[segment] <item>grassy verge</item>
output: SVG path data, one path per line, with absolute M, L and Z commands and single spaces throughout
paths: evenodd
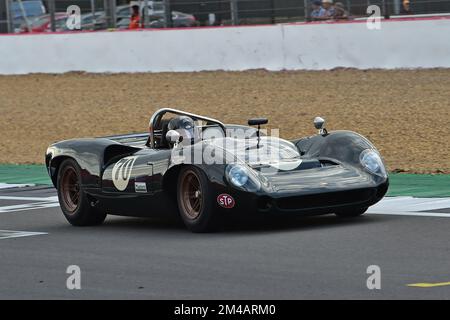
M 4 164 L 0 164 L 0 182 L 3 183 L 19 184 L 24 183 L 29 183 L 41 185 L 51 185 L 52 183 L 48 175 L 46 170 L 45 165 L 22 165 Z

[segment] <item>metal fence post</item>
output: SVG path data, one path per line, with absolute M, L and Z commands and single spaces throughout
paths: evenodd
M 105 0 L 103 1 L 104 5 L 104 10 L 106 17 L 107 28 L 115 28 L 116 24 L 116 16 L 115 12 L 116 8 L 115 4 L 115 0 Z
M 349 17 L 351 14 L 351 0 L 347 0 L 346 2 L 347 8 L 347 13 Z
M 117 23 L 116 14 L 116 0 L 110 0 L 110 4 L 111 20 L 111 28 L 116 28 L 116 21 Z
M 308 5 L 309 1 L 308 0 L 304 0 L 304 19 L 305 21 L 309 21 L 310 20 L 309 17 L 310 19 L 309 14 L 309 10 Z
M 111 20 L 109 7 L 108 0 L 103 0 L 103 10 L 105 14 L 106 20 L 106 26 L 108 27 L 110 26 L 110 22 Z
M 91 13 L 94 17 L 96 11 L 95 6 L 95 0 L 91 0 L 90 2 L 91 8 Z
M 230 4 L 231 16 L 232 24 L 234 25 L 238 25 L 239 23 L 238 6 L 237 0 L 230 0 Z
M 144 4 L 143 21 L 143 28 L 147 28 L 149 24 L 149 17 L 148 10 L 149 2 L 148 0 L 144 0 Z
M 393 1 L 394 9 L 394 13 L 395 15 L 399 15 L 400 13 L 400 9 L 401 3 L 400 5 L 400 0 L 395 0 Z
M 50 21 L 51 31 L 54 32 L 56 31 L 56 27 L 55 10 L 55 0 L 49 0 L 48 2 L 48 6 L 50 17 Z
M 96 25 L 96 21 L 95 14 L 96 10 L 95 9 L 95 0 L 91 0 L 90 3 L 91 9 L 91 13 L 93 18 L 93 22 L 94 26 Z
M 13 27 L 13 23 L 11 15 L 11 0 L 6 0 L 5 7 L 6 12 L 6 16 L 7 28 L 6 27 L 7 33 L 13 33 L 14 31 Z
M 382 0 L 382 5 L 383 15 L 385 19 L 389 19 L 390 17 L 389 11 L 388 8 L 386 1 L 387 0 Z
M 275 24 L 276 22 L 275 4 L 274 1 L 276 0 L 272 0 L 270 1 L 271 17 L 271 24 Z
M 172 13 L 170 0 L 164 0 L 164 12 L 165 16 L 164 23 L 164 27 L 168 28 L 172 27 Z

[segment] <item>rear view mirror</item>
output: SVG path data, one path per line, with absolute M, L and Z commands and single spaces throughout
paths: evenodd
M 320 117 L 316 117 L 314 120 L 314 127 L 319 130 L 318 134 L 323 135 L 327 135 L 327 131 L 324 125 L 325 125 L 325 121 L 324 119 Z
M 253 118 L 248 120 L 248 125 L 252 126 L 255 125 L 259 125 L 257 126 L 263 125 L 268 123 L 268 119 L 266 118 Z

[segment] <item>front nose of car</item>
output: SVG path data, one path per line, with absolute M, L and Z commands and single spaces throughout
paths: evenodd
M 316 168 L 306 170 L 286 171 L 281 171 L 265 174 L 261 173 L 267 182 L 263 187 L 267 193 L 273 196 L 295 193 L 295 194 L 320 192 L 338 190 L 366 187 L 374 183 L 373 178 L 368 174 L 360 170 L 353 168 L 349 168 L 339 165 L 335 165 L 337 166 Z

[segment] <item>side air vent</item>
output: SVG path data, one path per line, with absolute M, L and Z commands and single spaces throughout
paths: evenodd
M 103 163 L 106 164 L 114 158 L 118 156 L 126 156 L 135 152 L 139 150 L 140 149 L 136 148 L 119 144 L 112 144 L 105 149 Z
M 330 160 L 320 160 L 321 166 L 324 167 L 334 166 L 338 165 L 338 164 Z

